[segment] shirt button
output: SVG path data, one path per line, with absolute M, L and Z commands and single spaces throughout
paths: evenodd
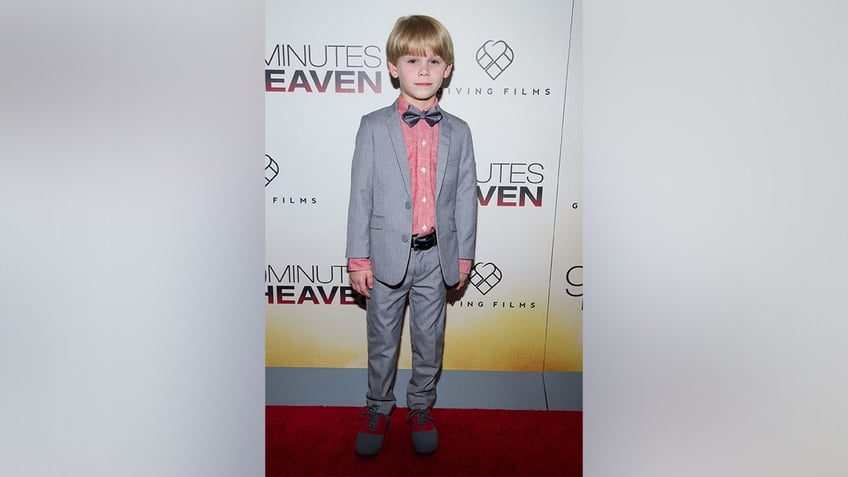
M 426 173 L 426 169 L 427 171 L 426 167 L 422 167 L 421 170 L 422 173 Z
M 426 140 L 422 140 L 422 146 L 426 146 L 427 143 Z
M 425 197 L 423 197 L 422 200 L 423 203 L 426 203 L 427 202 L 427 198 Z
M 428 227 L 425 225 L 423 225 L 422 228 L 422 230 L 427 230 Z

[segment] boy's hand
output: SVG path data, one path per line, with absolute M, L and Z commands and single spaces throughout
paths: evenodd
M 370 270 L 353 271 L 349 273 L 349 278 L 352 288 L 358 293 L 370 299 L 370 292 L 369 290 L 373 288 L 373 272 Z
M 458 283 L 454 288 L 455 290 L 459 290 L 463 289 L 466 285 L 467 283 L 467 279 L 469 275 L 468 273 L 459 273 L 460 279 Z

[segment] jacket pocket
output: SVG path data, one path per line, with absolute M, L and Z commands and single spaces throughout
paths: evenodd
M 370 228 L 373 229 L 383 229 L 384 221 L 384 216 L 376 216 L 376 215 L 371 217 L 370 224 Z

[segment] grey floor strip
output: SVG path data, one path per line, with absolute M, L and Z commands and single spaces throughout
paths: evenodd
M 582 373 L 566 372 L 544 372 L 543 376 L 547 398 L 548 406 L 549 410 L 569 410 L 582 411 Z
M 444 371 L 439 383 L 437 407 L 458 408 L 550 410 L 582 410 L 582 373 L 534 373 L 479 371 Z M 364 406 L 364 398 L 367 382 L 367 371 L 363 369 L 311 368 L 290 368 L 275 367 L 266 369 L 266 405 L 277 405 Z M 405 388 L 410 376 L 410 370 L 399 370 L 395 392 L 400 407 L 405 407 Z

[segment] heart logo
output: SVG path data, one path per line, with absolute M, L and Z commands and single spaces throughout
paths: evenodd
M 469 282 L 481 293 L 485 295 L 501 282 L 502 276 L 501 270 L 493 263 L 489 262 L 490 263 L 479 263 L 475 264 L 470 273 Z
M 279 167 L 276 161 L 269 155 L 265 153 L 266 160 L 265 169 L 265 173 L 266 187 L 276 178 L 279 172 Z
M 477 63 L 487 74 L 493 81 L 504 72 L 512 63 L 514 59 L 514 53 L 510 46 L 505 42 L 501 40 L 496 41 L 492 40 L 488 40 L 477 50 L 476 59 Z

